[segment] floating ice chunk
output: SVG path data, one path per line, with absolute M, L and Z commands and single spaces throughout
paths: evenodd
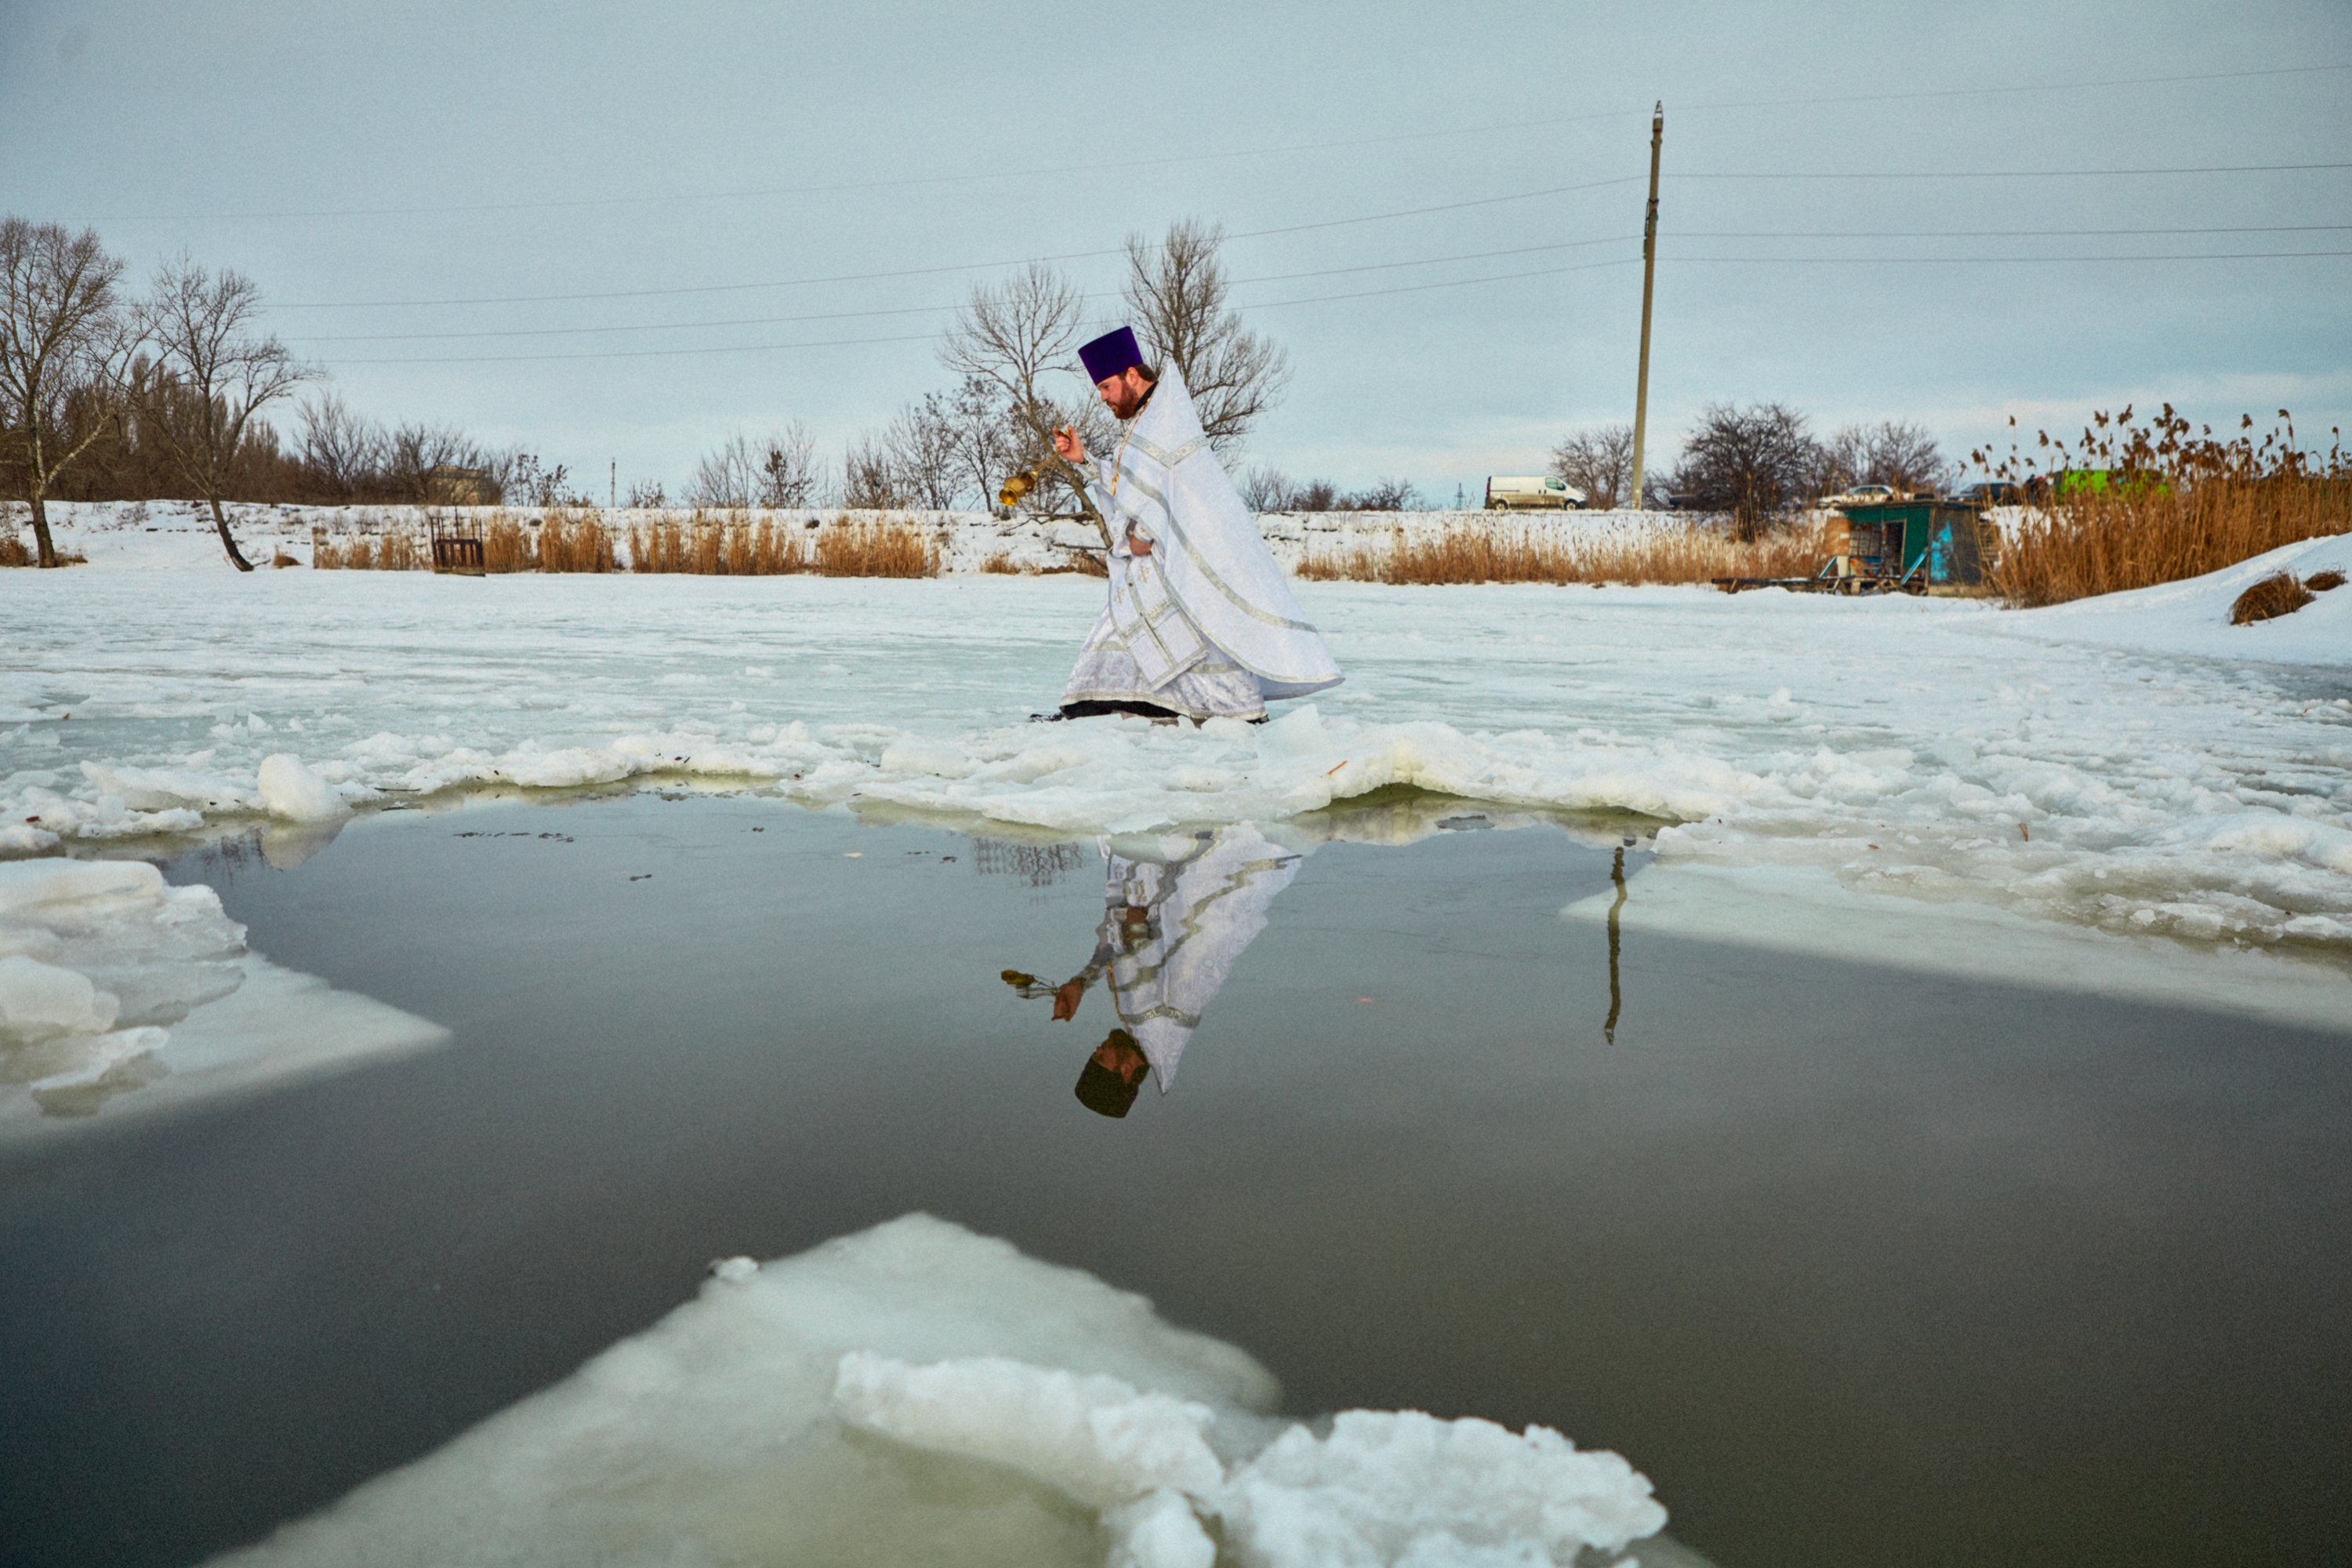
M 111 1028 L 119 1010 L 119 999 L 110 993 L 98 989 L 85 974 L 16 953 L 0 960 L 0 1043 L 35 1044 L 63 1034 L 100 1034 Z
M 1219 1553 L 1202 1521 L 1215 1515 L 1244 1562 L 1273 1568 L 1409 1564 L 1415 1568 L 1546 1568 L 1590 1544 L 1604 1554 L 1656 1531 L 1664 1519 L 1645 1481 L 1615 1455 L 1582 1454 L 1543 1427 L 1517 1436 L 1488 1423 L 1362 1412 L 1339 1417 L 1326 1438 L 1297 1427 L 1268 1447 L 1275 1384 L 1242 1350 L 1169 1326 L 1139 1298 L 928 1215 L 913 1215 L 765 1266 L 724 1259 L 692 1302 L 449 1444 L 226 1561 L 247 1568 L 352 1563 L 495 1563 L 506 1565 L 937 1562 L 1045 1568 L 1212 1568 Z
M 68 1090 L 96 1087 L 116 1068 L 155 1053 L 166 1043 L 167 1031 L 159 1027 L 145 1026 L 79 1038 L 72 1042 L 69 1064 L 29 1083 L 29 1091 L 37 1100 L 46 1101 Z
M 1105 1512 L 1102 1521 L 1113 1539 L 1106 1568 L 1213 1568 L 1217 1550 L 1187 1499 L 1175 1491 L 1160 1490 Z
M 272 816 L 296 822 L 324 822 L 350 815 L 351 807 L 341 795 L 295 755 L 282 752 L 265 757 L 258 768 L 258 789 L 262 805 Z
M 194 766 L 146 769 L 119 765 L 110 766 L 86 761 L 79 765 L 84 776 L 101 795 L 113 795 L 136 811 L 166 811 L 177 808 L 210 809 L 216 811 L 250 811 L 261 804 L 257 792 Z
M 0 1142 L 50 1134 L 102 1110 L 109 1119 L 162 1110 L 388 1052 L 437 1043 L 446 1032 L 420 1019 L 268 963 L 244 951 L 244 928 L 227 918 L 210 888 L 170 886 L 151 863 L 47 858 L 0 862 Z
M 1202 1434 L 1214 1415 L 1208 1405 L 1143 1392 L 1113 1376 L 1084 1375 L 992 1356 L 917 1366 L 857 1351 L 843 1358 L 836 1373 L 833 1405 L 845 1420 L 914 1447 L 988 1460 L 1021 1470 L 1097 1510 L 1133 1501 L 1155 1490 L 1207 1493 L 1223 1482 L 1223 1470 Z
M 1570 1565 L 1586 1549 L 1611 1554 L 1662 1530 L 1667 1518 L 1647 1480 L 1614 1452 L 1578 1450 L 1557 1431 L 1531 1425 L 1522 1436 L 1475 1417 L 1445 1422 L 1419 1412 L 1350 1411 L 1336 1416 L 1328 1437 L 1295 1426 L 1237 1472 L 1218 1505 L 1229 1541 L 1252 1568 L 1385 1568 L 1389 1565 Z

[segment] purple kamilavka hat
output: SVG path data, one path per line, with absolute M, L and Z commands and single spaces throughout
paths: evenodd
M 1097 383 L 1118 374 L 1129 368 L 1142 366 L 1145 363 L 1132 330 L 1124 325 L 1081 346 L 1078 352 L 1089 379 Z

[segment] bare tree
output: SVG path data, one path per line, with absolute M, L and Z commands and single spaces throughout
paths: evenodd
M 1400 477 L 1376 482 L 1364 489 L 1351 493 L 1340 499 L 1339 510 L 1367 511 L 1400 511 L 1418 509 L 1420 494 L 1411 481 Z
M 1631 479 L 1633 433 L 1630 426 L 1619 424 L 1603 426 L 1570 435 L 1554 449 L 1551 458 L 1552 472 L 1575 488 L 1584 491 L 1591 507 L 1613 510 L 1626 496 Z
M 1687 489 L 1703 508 L 1731 512 L 1738 538 L 1752 541 L 1767 521 L 1782 515 L 1805 498 L 1821 461 L 1821 448 L 1809 436 L 1805 416 L 1776 402 L 1742 408 L 1714 403 L 1702 410 L 1698 426 L 1686 442 L 1674 488 L 1678 494 Z
M 1228 303 L 1229 287 L 1219 255 L 1223 234 L 1222 226 L 1192 218 L 1172 223 L 1164 240 L 1156 246 L 1133 234 L 1125 242 L 1129 271 L 1125 297 L 1133 324 L 1149 355 L 1176 364 L 1193 397 L 1204 433 L 1221 457 L 1238 447 L 1252 427 L 1282 399 L 1291 374 L 1286 354 L 1273 342 L 1248 330 Z
M 1244 478 L 1240 491 L 1246 506 L 1254 512 L 1285 511 L 1292 510 L 1293 487 L 1290 480 L 1279 469 L 1262 465 L 1252 468 Z
M 823 466 L 806 427 L 796 421 L 779 433 L 760 437 L 739 432 L 701 459 L 688 492 L 688 503 L 695 506 L 734 509 L 793 507 L 812 503 L 823 484 Z
M 739 431 L 700 459 L 685 498 L 692 506 L 723 509 L 748 509 L 753 504 L 761 481 L 760 455 L 750 436 Z
M 881 438 L 870 435 L 855 437 L 845 453 L 843 506 L 854 510 L 887 510 L 905 504 L 888 452 Z
M 296 359 L 276 337 L 258 332 L 259 295 L 252 280 L 231 269 L 214 274 L 184 257 L 161 268 L 145 311 L 147 332 L 159 355 L 142 416 L 153 419 L 160 438 L 184 478 L 209 505 L 221 542 L 232 564 L 241 571 L 253 570 L 235 542 L 222 505 L 235 459 L 257 413 L 317 374 Z M 168 385 L 179 395 L 163 395 Z
M 347 500 L 376 478 L 387 457 L 388 440 L 380 425 L 352 411 L 332 390 L 324 390 L 300 407 L 299 460 L 331 498 Z
M 1084 489 L 1081 476 L 1053 451 L 1052 433 L 1059 426 L 1075 425 L 1088 447 L 1101 447 L 1108 428 L 1104 410 L 1092 397 L 1066 406 L 1057 403 L 1043 387 L 1047 374 L 1078 370 L 1076 355 L 1083 317 L 1083 296 L 1065 276 L 1042 263 L 1033 263 L 1002 283 L 976 285 L 940 353 L 944 364 L 961 376 L 975 377 L 996 388 L 1006 403 L 1007 460 L 1036 472 L 1042 481 L 1025 504 L 1044 506 L 1056 500 L 1073 505 L 1109 532 Z
M 1901 493 L 1941 490 L 1952 478 L 1952 466 L 1944 457 L 1935 437 L 1922 426 L 1906 422 L 1884 421 L 1873 426 L 1851 425 L 1839 428 L 1823 444 L 1822 491 L 1846 489 L 1857 484 L 1884 484 Z
M 485 450 L 480 444 L 454 427 L 409 423 L 394 427 L 385 440 L 384 475 L 391 487 L 414 504 L 430 500 L 428 477 L 434 469 L 446 467 L 488 472 L 502 494 L 510 474 L 492 470 L 512 466 Z
M 1009 404 L 999 387 L 985 378 L 968 374 L 961 378 L 954 393 L 940 400 L 946 422 L 959 493 L 976 493 L 984 506 L 993 506 L 1003 480 L 1021 466 L 1013 456 L 1023 446 L 1014 439 Z
M 127 318 L 119 285 L 124 264 L 105 252 L 92 229 L 73 235 L 60 226 L 11 216 L 0 221 L 0 462 L 16 472 L 17 493 L 28 502 L 40 566 L 58 566 L 45 501 L 59 474 L 85 453 L 112 421 L 108 416 L 72 420 L 69 410 L 95 404 L 110 408 L 137 335 Z
M 759 505 L 771 508 L 797 507 L 814 504 L 824 484 L 824 471 L 813 437 L 804 425 L 796 420 L 765 440 L 761 456 Z
M 951 510 L 963 483 L 953 416 L 948 400 L 934 393 L 903 409 L 883 434 L 881 444 L 893 478 L 893 488 L 911 503 L 940 510 Z

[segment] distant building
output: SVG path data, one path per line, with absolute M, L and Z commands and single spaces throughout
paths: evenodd
M 425 504 L 441 506 L 482 506 L 497 504 L 500 499 L 499 487 L 488 471 L 446 464 L 439 464 L 425 470 L 421 475 Z

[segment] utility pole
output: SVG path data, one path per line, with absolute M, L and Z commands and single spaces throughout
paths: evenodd
M 1658 206 L 1658 186 L 1663 132 L 1663 102 L 1659 100 L 1654 110 L 1648 195 L 1643 247 L 1643 278 L 1635 419 L 1633 425 L 1631 485 L 1631 502 L 1636 510 L 1644 510 L 1644 460 L 1646 410 Z
M 608 510 L 616 507 L 617 458 L 610 460 L 610 467 L 608 472 Z

